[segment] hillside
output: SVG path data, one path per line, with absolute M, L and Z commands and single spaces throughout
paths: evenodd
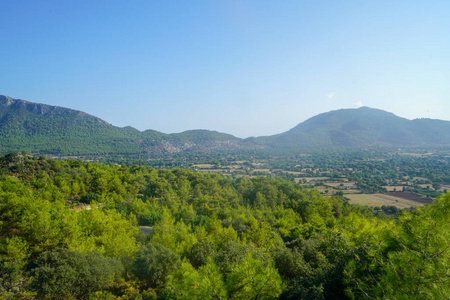
M 357 109 L 343 109 L 320 114 L 303 122 L 286 132 L 271 136 L 241 139 L 228 134 L 206 130 L 189 130 L 181 133 L 167 134 L 152 130 L 140 131 L 132 127 L 119 128 L 87 113 L 66 108 L 41 104 L 0 96 L 0 153 L 25 150 L 30 153 L 60 155 L 73 155 L 140 154 L 149 156 L 185 152 L 206 153 L 220 151 L 239 151 L 263 149 L 267 151 L 277 150 L 298 151 L 337 148 L 384 146 L 404 147 L 445 146 L 450 145 L 450 121 L 425 119 L 408 120 L 381 110 L 364 107 Z
M 314 189 L 309 190 L 291 181 L 261 176 L 237 178 L 185 169 L 157 170 L 150 167 L 87 163 L 77 160 L 57 160 L 17 153 L 0 156 L 0 299 L 305 299 L 449 299 L 448 262 L 450 258 L 450 193 L 430 204 L 392 217 L 372 208 L 351 204 L 339 197 L 326 197 Z M 140 232 L 152 232 L 146 238 Z
M 274 136 L 251 138 L 252 142 L 262 145 L 266 145 L 274 148 L 295 149 L 304 149 L 334 147 L 346 148 L 351 147 L 392 146 L 406 146 L 410 147 L 429 146 L 450 146 L 450 122 L 441 120 L 421 119 L 409 120 L 381 110 L 365 107 L 355 109 L 342 109 L 317 115 L 303 122 L 286 132 Z
M 216 149 L 228 150 L 252 147 L 249 143 L 230 135 L 208 130 L 193 130 L 175 134 L 166 134 L 152 130 L 141 132 L 134 128 L 130 127 L 119 128 L 87 113 L 66 108 L 41 104 L 15 99 L 5 96 L 0 96 L 0 153 L 24 150 L 31 153 L 62 155 L 113 154 L 144 154 L 171 153 L 183 151 L 208 151 Z

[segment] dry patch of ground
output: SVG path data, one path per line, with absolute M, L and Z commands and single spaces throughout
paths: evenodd
M 397 154 L 406 156 L 421 157 L 425 157 L 433 155 L 434 153 L 431 152 L 427 153 L 413 153 L 405 152 L 401 152 Z
M 349 182 L 326 182 L 325 185 L 332 187 L 345 187 L 349 188 L 356 187 L 356 182 L 351 181 L 353 182 L 347 181 Z
M 420 186 L 422 188 L 431 188 L 432 186 L 432 184 L 421 184 L 417 185 Z
M 429 204 L 433 202 L 433 200 L 432 199 L 420 194 L 407 192 L 390 192 L 389 195 L 396 197 L 400 197 L 400 198 L 408 200 L 413 201 L 424 204 Z
M 450 185 L 441 185 L 441 187 L 440 191 L 443 192 L 446 190 L 448 190 L 446 191 L 450 190 Z
M 290 171 L 286 171 L 280 170 L 283 172 L 287 174 L 299 175 L 306 174 L 302 172 Z
M 361 190 L 355 189 L 350 189 L 346 190 L 342 190 L 342 192 L 345 194 L 343 195 L 352 194 L 357 194 L 361 193 Z
M 194 164 L 193 167 L 205 169 L 206 168 L 212 168 L 216 165 L 210 164 Z
M 220 174 L 224 173 L 224 170 L 220 169 L 200 169 L 197 171 L 205 173 L 220 173 Z
M 270 170 L 268 169 L 254 169 L 253 172 L 257 172 L 270 173 Z
M 396 191 L 402 191 L 404 186 L 381 186 L 384 188 L 389 192 Z
M 297 183 L 303 180 L 304 179 L 307 181 L 305 182 L 318 181 L 322 181 L 327 180 L 330 178 L 328 177 L 302 177 L 300 178 L 295 178 L 295 180 Z

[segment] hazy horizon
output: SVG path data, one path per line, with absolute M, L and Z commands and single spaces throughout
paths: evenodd
M 3 42 L 0 52 L 0 93 L 13 98 L 80 110 L 100 118 L 117 127 L 132 126 L 141 131 L 151 129 L 166 133 L 176 133 L 188 130 L 205 129 L 227 133 L 241 138 L 272 135 L 286 131 L 313 116 L 333 110 L 365 106 L 384 110 L 406 119 L 425 118 L 449 120 L 450 102 L 450 39 L 446 38 L 450 28 L 450 2 L 384 1 L 365 3 L 358 1 L 333 2 L 327 1 L 245 1 L 163 1 L 52 1 L 41 2 L 9 1 L 0 5 L 3 12 L 0 36 Z

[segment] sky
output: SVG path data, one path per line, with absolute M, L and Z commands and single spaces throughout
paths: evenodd
M 337 109 L 367 106 L 388 111 L 407 119 L 424 118 L 450 120 L 450 0 L 415 1 L 289 0 L 278 1 L 160 0 L 107 1 L 61 0 L 32 1 L 0 1 L 0 95 L 84 111 L 119 127 L 131 126 L 141 130 L 153 129 L 166 133 L 173 133 L 196 129 L 216 130 L 240 137 L 263 136 L 284 132 L 315 115 Z

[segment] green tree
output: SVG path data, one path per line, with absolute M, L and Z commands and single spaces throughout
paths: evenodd
M 169 296 L 169 298 L 178 299 L 227 299 L 227 290 L 221 274 L 212 259 L 208 259 L 205 265 L 201 266 L 198 270 L 194 268 L 186 261 L 183 262 L 180 269 L 173 274 L 168 276 L 166 287 L 166 292 Z
M 273 257 L 275 266 L 279 273 L 283 278 L 290 279 L 301 277 L 302 278 L 306 277 L 311 276 L 312 272 L 310 265 L 307 263 L 305 261 L 302 254 L 296 249 L 292 250 L 288 248 L 283 247 L 273 251 Z
M 118 212 L 112 209 L 103 209 L 93 206 L 91 210 L 83 210 L 76 213 L 78 228 L 78 235 L 76 239 L 72 239 L 68 244 L 69 248 L 83 252 L 90 251 L 98 251 L 110 257 L 130 257 L 138 248 L 136 237 L 138 233 L 138 228 L 129 220 L 128 220 Z
M 163 287 L 167 276 L 178 269 L 181 265 L 180 256 L 169 249 L 159 244 L 151 243 L 143 245 L 136 255 L 133 265 L 135 274 L 147 287 L 158 288 Z
M 73 250 L 59 248 L 53 251 L 46 252 L 40 255 L 33 263 L 31 273 L 34 279 L 31 285 L 32 289 L 37 292 L 38 297 L 52 299 L 88 299 L 89 295 L 104 288 L 114 278 L 114 274 L 119 274 L 123 269 L 121 265 L 118 261 L 112 259 L 104 258 L 99 253 L 88 253 L 84 254 Z
M 438 191 L 441 187 L 440 183 L 436 182 L 433 182 L 432 185 L 433 189 L 437 191 L 437 189 Z
M 240 263 L 232 265 L 226 281 L 229 293 L 231 299 L 273 299 L 278 297 L 281 293 L 283 288 L 281 276 L 280 276 L 275 268 L 272 264 L 267 265 L 260 261 L 252 258 L 251 254 L 248 254 Z
M 443 197 L 436 200 L 436 204 L 426 206 L 418 209 L 418 214 L 405 213 L 400 219 L 402 231 L 398 235 L 399 251 L 390 252 L 386 264 L 386 274 L 383 278 L 382 285 L 388 298 L 406 299 L 406 297 L 421 299 L 450 299 L 450 279 L 449 275 L 450 257 L 450 218 L 450 193 Z
M 216 246 L 212 241 L 204 240 L 200 241 L 193 245 L 192 249 L 186 255 L 192 265 L 196 268 L 198 268 L 206 264 L 207 260 L 215 255 L 216 251 Z
M 262 263 L 267 265 L 270 261 L 270 255 L 260 249 L 255 248 L 253 245 L 243 244 L 234 241 L 230 241 L 225 244 L 219 252 L 215 255 L 214 260 L 216 264 L 219 268 L 221 272 L 225 275 L 229 273 L 234 265 L 239 264 L 250 254 L 252 255 L 252 259 L 259 259 Z

